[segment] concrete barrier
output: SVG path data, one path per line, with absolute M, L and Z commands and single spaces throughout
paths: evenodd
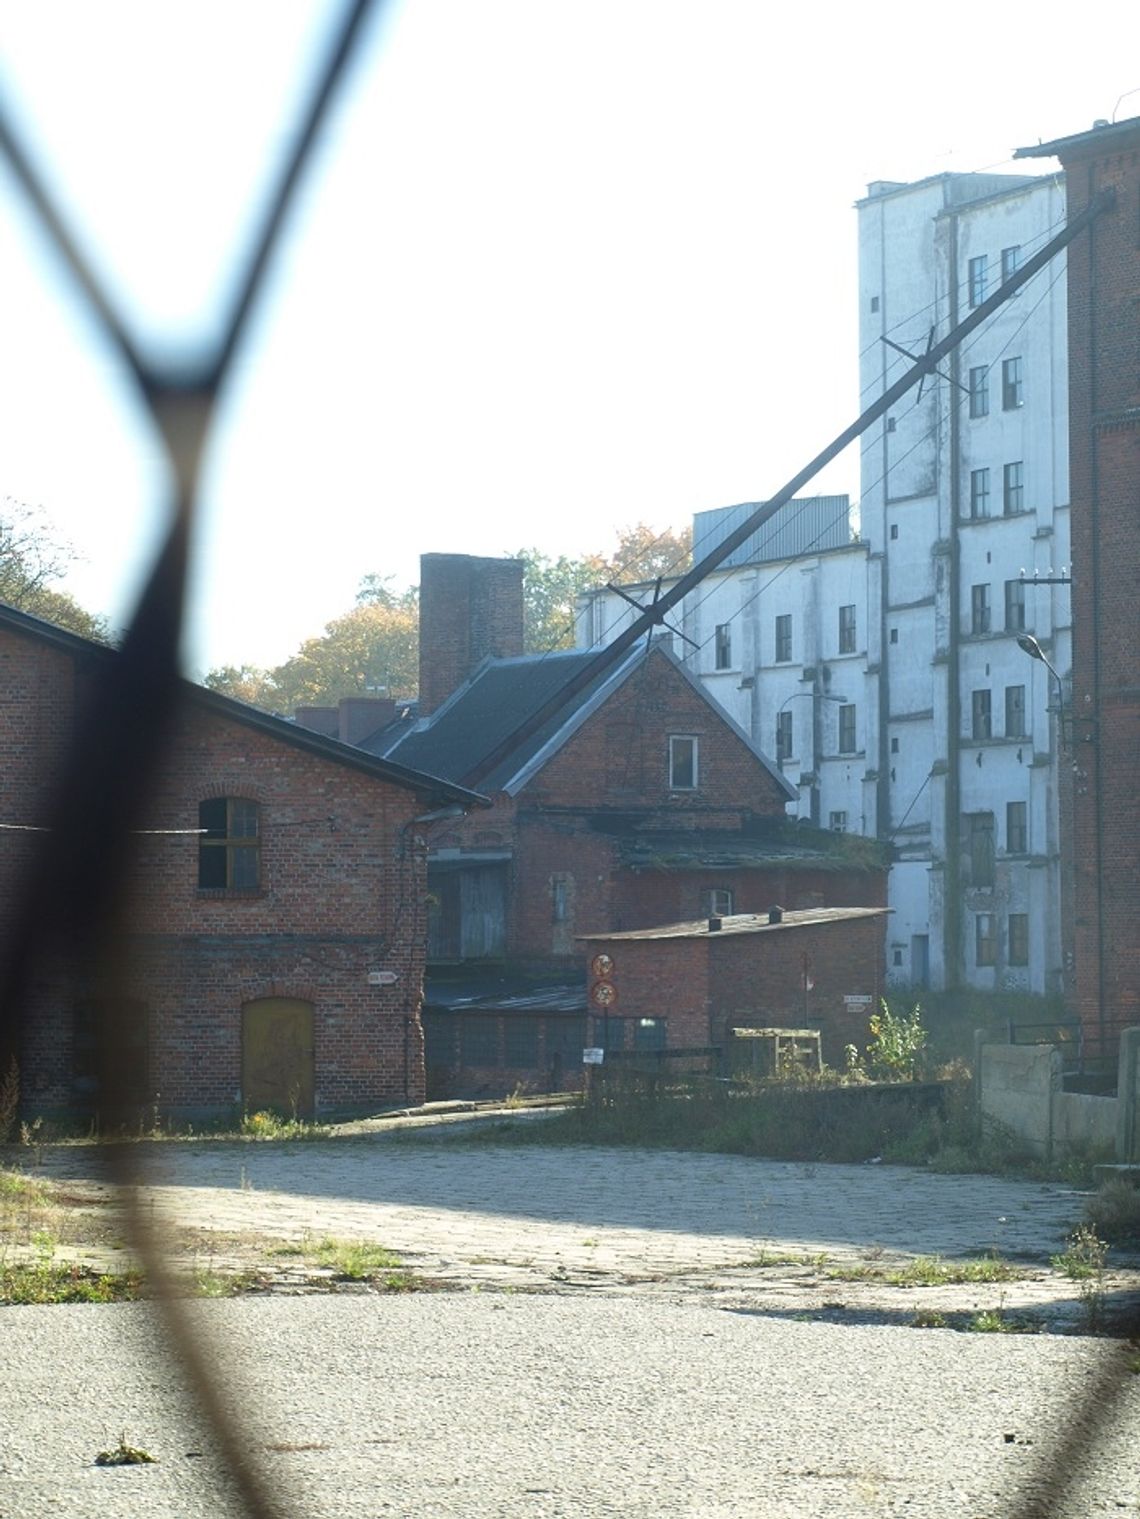
M 1117 1097 L 1063 1091 L 1061 1052 L 1051 1045 L 1016 1045 L 988 1043 L 984 1030 L 975 1034 L 975 1095 L 981 1122 L 998 1122 L 1044 1159 L 1059 1158 L 1074 1151 L 1102 1150 L 1112 1153 L 1118 1163 L 1140 1162 L 1140 1027 L 1122 1033 Z

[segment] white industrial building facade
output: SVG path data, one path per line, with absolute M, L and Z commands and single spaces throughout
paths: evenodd
M 1058 795 L 1061 755 L 1056 693 L 1046 669 L 1019 648 L 1017 635 L 1032 632 L 1062 675 L 1070 669 L 1069 589 L 1058 581 L 1069 564 L 1066 305 L 1063 255 L 1033 279 L 947 359 L 940 374 L 862 437 L 859 536 L 853 536 L 847 497 L 795 500 L 684 600 L 674 648 L 800 790 L 792 810 L 818 824 L 893 840 L 886 963 L 896 982 L 1051 992 L 1061 989 L 1067 945 L 1063 927 Z M 910 363 L 891 343 L 916 354 L 947 332 L 1062 227 L 1066 204 L 1062 179 L 946 174 L 914 185 L 875 183 L 859 206 L 860 406 L 869 406 Z M 603 644 L 635 615 L 627 603 L 605 589 L 582 599 L 578 643 Z M 697 560 L 753 509 L 745 506 L 697 514 L 693 528 Z

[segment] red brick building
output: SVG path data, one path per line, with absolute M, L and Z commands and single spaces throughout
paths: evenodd
M 842 1067 L 845 1044 L 865 1045 L 868 1019 L 884 987 L 884 908 L 822 908 L 678 923 L 626 933 L 592 935 L 583 939 L 590 976 L 590 1042 L 605 1050 L 726 1048 L 734 1027 L 819 1028 L 824 1061 Z
M 421 1006 L 426 916 L 425 814 L 461 811 L 482 801 L 474 793 L 187 684 L 166 759 L 138 838 L 127 943 L 129 1007 L 110 1009 L 91 985 L 78 984 L 63 960 L 41 976 L 36 1006 L 27 1012 L 21 1061 L 24 1104 L 30 1112 L 108 1105 L 144 1107 L 182 1115 L 218 1115 L 270 1106 L 303 1114 L 358 1112 L 421 1099 L 424 1088 Z M 52 789 L 94 673 L 114 652 L 0 606 L 0 839 L 0 921 L 12 922 L 14 901 L 51 813 Z M 112 1014 L 127 1017 L 133 1054 L 130 1072 L 102 1070 L 100 1028 Z
M 1069 247 L 1067 265 L 1073 640 L 1072 689 L 1068 723 L 1073 780 L 1074 948 L 1077 1010 L 1090 1036 L 1114 1045 L 1120 1027 L 1140 1020 L 1140 699 L 1140 117 L 1020 150 L 1018 157 L 1057 157 L 1065 168 L 1069 217 L 1080 214 L 1099 193 L 1111 190 L 1114 200 Z
M 427 1013 L 428 1062 L 446 1083 L 471 1091 L 560 1081 L 580 1063 L 586 1005 L 578 936 L 647 927 L 667 918 L 766 910 L 769 904 L 879 906 L 885 903 L 885 861 L 879 845 L 802 827 L 784 816 L 794 788 L 664 646 L 656 644 L 630 650 L 537 731 L 519 737 L 479 787 L 493 799 L 493 809 L 434 826 L 430 836 Z M 528 657 L 508 652 L 521 644 L 521 563 L 427 555 L 421 588 L 421 701 L 416 723 L 399 722 L 364 741 L 366 748 L 462 783 L 594 657 L 578 649 Z M 476 625 L 469 635 L 456 634 L 456 608 L 474 608 Z M 442 700 L 443 682 L 430 667 L 439 659 L 458 685 Z M 455 646 L 477 664 L 464 671 L 453 662 Z M 465 563 L 479 591 L 461 589 Z

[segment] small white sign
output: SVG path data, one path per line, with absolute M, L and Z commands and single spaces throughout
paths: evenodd
M 395 984 L 399 978 L 398 973 L 390 970 L 375 970 L 368 973 L 367 981 L 370 986 L 389 986 Z
M 871 995 L 861 994 L 845 994 L 843 998 L 845 1005 L 852 1007 L 871 1006 L 874 1000 Z
M 583 1049 L 582 1056 L 583 1064 L 602 1064 L 604 1061 L 604 1049 L 599 1047 L 589 1047 Z

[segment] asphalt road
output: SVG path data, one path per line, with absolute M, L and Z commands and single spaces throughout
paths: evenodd
M 194 1310 L 236 1378 L 234 1412 L 289 1515 L 368 1516 L 686 1516 L 954 1516 L 977 1519 L 1033 1513 L 1055 1519 L 1136 1511 L 1139 1497 L 1140 1380 L 1127 1376 L 1114 1425 L 1085 1461 L 1071 1497 L 1039 1487 L 1037 1509 L 1020 1507 L 1104 1358 L 1128 1353 L 1117 1343 L 1069 1337 L 992 1335 L 805 1322 L 725 1310 L 694 1297 L 681 1302 L 465 1291 L 404 1296 L 273 1297 L 198 1303 Z M 138 1515 L 219 1519 L 234 1512 L 206 1433 L 186 1410 L 150 1305 L 7 1309 L 2 1320 L 4 1377 L 0 1391 L 0 1515 L 5 1519 L 138 1519 Z M 92 1460 L 122 1434 L 159 1458 L 154 1466 L 102 1470 Z

